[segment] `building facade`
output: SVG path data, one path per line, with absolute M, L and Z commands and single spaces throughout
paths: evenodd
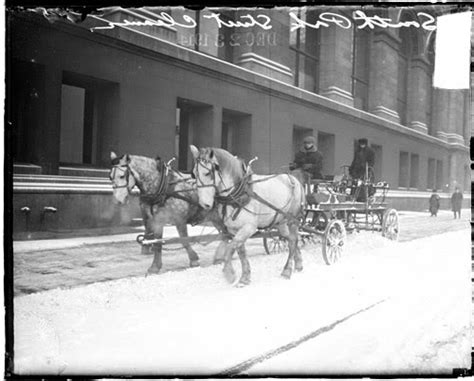
M 251 9 L 206 9 L 198 11 L 182 8 L 106 9 L 101 15 L 90 15 L 81 23 L 50 19 L 40 12 L 9 12 L 7 18 L 8 57 L 7 88 L 7 137 L 13 160 L 14 185 L 13 210 L 15 231 L 104 226 L 126 222 L 138 212 L 119 212 L 111 206 L 111 189 L 107 179 L 110 151 L 166 158 L 177 157 L 177 167 L 183 171 L 191 168 L 189 145 L 222 147 L 247 160 L 259 156 L 253 167 L 257 173 L 285 172 L 306 135 L 314 135 L 324 158 L 323 174 L 329 176 L 341 173 L 341 167 L 351 163 L 357 138 L 367 138 L 376 153 L 375 177 L 390 183 L 392 202 L 401 209 L 426 209 L 427 195 L 434 188 L 448 195 L 456 185 L 467 191 L 470 187 L 469 145 L 471 130 L 469 90 L 441 90 L 432 87 L 435 34 L 421 27 L 387 28 L 357 28 L 357 14 L 362 8 L 339 7 L 335 8 L 297 8 Z M 389 18 L 400 23 L 426 22 L 420 12 L 436 17 L 443 12 L 443 6 L 428 8 L 400 8 L 364 9 L 365 16 Z M 44 206 L 53 206 L 58 210 L 54 216 L 45 214 Z M 20 212 L 27 205 L 31 213 Z

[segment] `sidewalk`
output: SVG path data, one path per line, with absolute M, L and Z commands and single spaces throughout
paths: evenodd
M 143 227 L 134 227 L 134 233 L 101 235 L 93 236 L 53 239 L 18 241 L 13 241 L 13 247 L 14 253 L 23 253 L 81 247 L 81 246 L 110 243 L 135 242 L 137 235 L 144 232 Z M 213 227 L 200 225 L 196 226 L 188 225 L 188 232 L 189 236 L 197 236 L 205 234 L 212 234 L 217 233 Z M 407 211 L 398 211 L 400 218 L 406 218 L 424 216 L 429 216 L 429 212 Z M 173 226 L 165 226 L 163 236 L 167 238 L 178 237 L 177 229 Z M 452 216 L 452 211 L 446 210 L 440 210 L 437 216 L 445 218 Z M 470 209 L 462 209 L 463 220 L 472 213 Z
M 105 235 L 52 239 L 38 240 L 16 241 L 13 242 L 13 249 L 14 253 L 24 253 L 73 248 L 89 245 L 126 242 L 135 242 L 137 235 L 144 233 L 144 227 L 135 227 L 135 233 Z M 214 227 L 204 226 L 194 226 L 188 225 L 188 236 L 218 233 L 217 232 Z M 163 238 L 178 237 L 178 232 L 174 226 L 164 226 Z

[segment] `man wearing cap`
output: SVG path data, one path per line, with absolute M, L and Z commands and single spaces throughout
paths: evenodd
M 358 147 L 354 154 L 354 158 L 352 163 L 349 169 L 349 173 L 353 179 L 362 179 L 365 177 L 366 167 L 366 163 L 370 167 L 374 167 L 375 158 L 375 154 L 373 150 L 368 146 L 368 140 L 364 138 L 358 140 Z
M 300 151 L 296 153 L 294 162 L 295 164 L 295 169 L 300 168 L 309 175 L 310 179 L 322 179 L 321 169 L 322 170 L 323 159 L 321 153 L 317 151 L 316 146 L 316 139 L 312 136 L 305 137 L 303 142 L 303 146 Z

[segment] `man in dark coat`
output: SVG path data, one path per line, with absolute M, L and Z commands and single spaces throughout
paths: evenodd
M 431 216 L 435 216 L 436 218 L 440 205 L 440 196 L 435 192 L 437 192 L 436 189 L 433 189 L 433 192 L 429 200 L 429 210 L 431 214 Z
M 368 147 L 368 143 L 367 139 L 363 138 L 358 140 L 359 145 L 357 149 L 354 154 L 354 158 L 352 163 L 349 169 L 349 173 L 352 178 L 357 179 L 364 179 L 366 171 L 366 163 L 370 167 L 374 167 L 375 158 L 375 154 L 372 148 Z
M 454 213 L 454 218 L 455 220 L 457 215 L 459 219 L 461 215 L 461 209 L 463 197 L 463 195 L 458 187 L 456 187 L 454 192 L 451 197 L 452 209 Z
M 317 151 L 316 146 L 316 139 L 312 136 L 307 136 L 304 140 L 302 149 L 296 153 L 294 163 L 294 169 L 300 168 L 309 175 L 309 179 L 322 179 L 322 175 L 321 173 L 323 162 L 323 158 L 320 152 Z

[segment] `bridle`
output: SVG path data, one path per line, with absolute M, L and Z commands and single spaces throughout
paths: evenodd
M 212 174 L 212 184 L 204 184 L 197 171 L 197 177 L 196 177 L 193 168 L 192 177 L 196 179 L 196 188 L 202 188 L 213 187 L 216 193 L 215 197 L 217 202 L 224 203 L 231 203 L 245 192 L 252 173 L 251 168 L 251 164 L 259 158 L 255 157 L 247 165 L 243 164 L 243 170 L 244 174 L 242 179 L 234 185 L 227 187 L 224 181 L 218 164 L 212 162 L 206 159 L 200 158 L 196 159 L 196 166 L 200 166 Z M 220 190 L 219 189 L 216 183 L 216 171 L 225 188 Z M 204 164 L 210 164 L 211 168 L 210 169 Z M 226 196 L 222 194 L 229 192 Z
M 130 176 L 134 176 L 133 175 L 130 168 L 128 164 L 124 164 L 126 165 L 114 165 L 111 170 L 109 177 L 112 182 L 112 188 L 114 189 L 125 188 L 129 188 L 130 178 Z M 117 170 L 124 174 L 124 177 L 126 177 L 126 183 L 123 185 L 116 185 L 114 181 L 116 174 Z
M 213 163 L 207 159 L 197 158 L 196 161 L 196 166 L 198 167 L 200 166 L 209 172 L 212 176 L 212 184 L 204 184 L 204 183 L 199 175 L 199 171 L 197 171 L 197 177 L 195 174 L 194 167 L 191 173 L 192 178 L 196 179 L 196 188 L 205 188 L 210 187 L 214 187 L 217 195 L 218 189 L 216 182 L 216 172 L 218 173 L 221 180 L 223 183 L 223 179 L 221 173 L 220 173 L 218 164 Z M 210 169 L 204 164 L 210 164 L 211 168 Z

